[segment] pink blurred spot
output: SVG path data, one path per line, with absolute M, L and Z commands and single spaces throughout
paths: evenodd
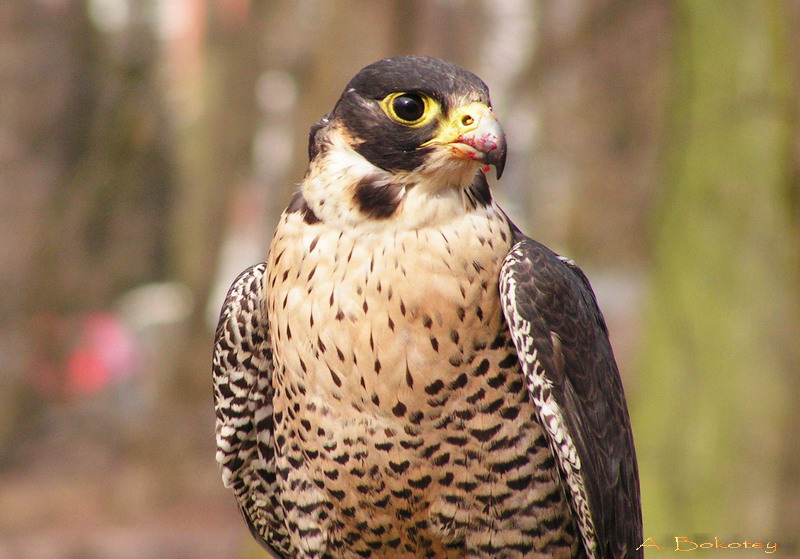
M 83 322 L 78 344 L 69 356 L 67 363 L 67 392 L 76 395 L 87 395 L 96 393 L 106 388 L 111 384 L 124 381 L 131 376 L 134 366 L 134 345 L 130 335 L 118 319 L 113 314 L 100 312 L 88 316 Z
M 78 348 L 71 355 L 67 364 L 67 392 L 74 395 L 88 395 L 100 392 L 107 386 L 109 378 L 108 368 L 97 353 L 90 348 Z

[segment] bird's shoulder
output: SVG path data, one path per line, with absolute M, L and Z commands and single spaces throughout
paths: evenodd
M 606 323 L 588 279 L 582 270 L 572 261 L 559 255 L 542 244 L 525 236 L 514 228 L 512 239 L 512 246 L 501 267 L 501 292 L 507 312 L 513 322 L 510 327 L 539 338 L 538 357 L 547 367 L 548 375 L 557 386 L 568 380 L 576 391 L 588 395 L 593 384 L 616 380 L 618 375 L 609 339 Z M 601 366 L 610 370 L 601 372 L 596 369 Z
M 504 312 L 517 349 L 532 399 L 548 432 L 587 548 L 594 550 L 589 556 L 602 557 L 636 556 L 635 546 L 641 543 L 641 518 L 639 508 L 638 474 L 629 419 L 620 377 L 609 339 L 606 324 L 586 275 L 574 263 L 524 235 L 515 228 L 511 248 L 501 267 L 500 289 Z

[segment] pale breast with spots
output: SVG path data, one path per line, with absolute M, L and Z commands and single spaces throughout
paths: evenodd
M 391 557 L 446 556 L 450 547 L 460 557 L 465 547 L 480 548 L 482 538 L 492 541 L 491 531 L 468 529 L 496 524 L 503 537 L 530 547 L 537 536 L 524 533 L 545 517 L 555 524 L 569 524 L 565 505 L 552 507 L 550 502 L 562 498 L 549 449 L 527 397 L 514 350 L 503 321 L 497 293 L 498 270 L 510 238 L 505 221 L 487 212 L 432 230 L 385 232 L 357 236 L 326 229 L 324 224 L 309 226 L 293 213 L 285 216 L 271 248 L 268 309 L 276 350 L 275 399 L 276 453 L 284 503 L 290 502 L 288 521 L 303 542 L 323 538 L 335 549 L 393 549 Z M 567 537 L 565 551 L 575 546 Z

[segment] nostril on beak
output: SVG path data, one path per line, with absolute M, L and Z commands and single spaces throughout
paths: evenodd
M 474 119 L 472 116 L 468 115 L 464 115 L 461 120 L 462 125 L 465 126 L 470 126 L 474 123 Z

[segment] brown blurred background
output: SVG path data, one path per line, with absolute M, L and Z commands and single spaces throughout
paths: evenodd
M 402 52 L 441 56 L 479 74 L 488 83 L 511 148 L 505 177 L 493 186 L 496 197 L 525 232 L 574 259 L 588 272 L 609 321 L 629 400 L 641 466 L 646 535 L 666 548 L 650 557 L 672 554 L 675 536 L 690 536 L 696 541 L 777 542 L 781 557 L 800 557 L 800 205 L 800 2 L 793 0 L 3 0 L 0 4 L 0 559 L 260 558 L 215 468 L 209 364 L 213 325 L 226 288 L 241 269 L 264 259 L 272 228 L 305 168 L 307 128 L 334 104 L 346 81 L 365 64 Z

